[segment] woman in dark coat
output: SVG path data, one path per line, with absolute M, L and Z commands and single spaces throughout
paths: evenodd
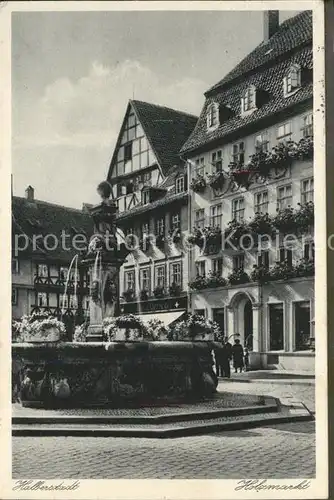
M 244 351 L 239 339 L 236 339 L 234 345 L 232 346 L 232 350 L 233 364 L 235 371 L 236 374 L 239 368 L 241 374 L 244 364 Z

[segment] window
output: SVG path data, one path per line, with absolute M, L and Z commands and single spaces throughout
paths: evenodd
M 126 162 L 131 160 L 132 158 L 132 141 L 124 146 L 124 161 Z
M 261 213 L 263 214 L 268 213 L 268 191 L 260 191 L 262 192 L 255 193 L 254 208 L 255 213 Z
M 283 303 L 278 303 L 276 304 L 269 304 L 269 349 L 273 351 L 284 350 L 284 320 Z
M 313 261 L 315 256 L 314 242 L 312 241 L 310 241 L 304 244 L 303 252 L 303 255 L 304 259 L 309 261 Z
M 237 164 L 244 164 L 245 156 L 245 146 L 243 141 L 238 143 L 237 143 L 232 146 L 232 161 Z
M 149 183 L 151 180 L 152 174 L 151 172 L 147 172 L 143 174 L 143 182 L 145 183 Z
M 38 264 L 37 269 L 37 273 L 39 277 L 48 277 L 48 266 L 45 264 Z
M 199 276 L 205 277 L 206 273 L 206 265 L 205 261 L 198 261 L 200 262 L 196 262 L 196 275 Z
M 142 204 L 149 204 L 150 202 L 150 191 L 147 189 L 142 191 Z
M 141 290 L 151 291 L 150 290 L 150 268 L 145 268 L 140 270 L 140 282 Z
M 269 268 L 269 252 L 268 250 L 264 250 L 266 251 L 262 251 L 259 255 L 258 253 L 257 261 L 257 265 L 261 267 Z
M 211 225 L 217 227 L 221 227 L 222 223 L 222 204 L 218 204 L 211 207 L 210 208 L 210 212 L 211 218 L 210 216 L 211 221 Z
M 156 221 L 156 229 L 157 235 L 164 235 L 164 224 L 165 222 L 163 217 Z
M 205 211 L 204 209 L 200 209 L 196 211 L 195 212 L 195 221 L 194 223 L 196 228 L 200 228 L 198 229 L 204 228 L 205 224 Z
M 283 81 L 284 95 L 286 97 L 300 88 L 301 84 L 301 69 L 299 65 L 292 65 L 290 68 L 288 73 L 285 77 Z
M 172 214 L 171 219 L 171 227 L 172 231 L 176 229 L 180 229 L 181 220 L 180 219 L 180 213 L 174 213 L 176 214 Z
M 179 193 L 184 192 L 185 188 L 185 180 L 183 175 L 182 177 L 178 177 L 176 180 L 176 193 Z
M 302 180 L 301 191 L 301 203 L 303 204 L 309 202 L 313 202 L 314 198 L 314 182 L 313 178 L 308 178 L 310 179 L 306 179 Z
M 48 294 L 44 292 L 39 292 L 37 295 L 37 304 L 39 307 L 43 307 L 48 306 Z
M 69 308 L 74 309 L 78 308 L 77 299 L 74 295 L 70 295 L 69 298 Z
M 204 157 L 203 157 L 196 159 L 196 175 L 200 176 L 204 176 L 205 165 L 204 164 Z
M 268 152 L 269 150 L 269 144 L 268 131 L 264 131 L 260 133 L 255 137 L 255 149 L 257 153 L 262 152 Z
M 292 255 L 292 250 L 284 247 L 281 247 L 279 250 L 279 262 L 281 263 L 285 262 L 290 266 L 292 266 L 292 260 L 293 262 Z
M 295 347 L 296 351 L 303 350 L 309 350 L 310 348 L 311 319 L 310 312 L 310 301 L 302 301 L 294 303 L 295 329 Z
M 244 268 L 244 255 L 242 254 L 237 255 L 233 256 L 233 271 L 243 270 Z
M 244 198 L 238 198 L 233 200 L 232 201 L 232 220 L 240 221 L 244 220 L 244 210 L 245 212 L 244 203 Z
M 249 86 L 246 90 L 242 98 L 242 113 L 249 111 L 255 108 L 256 104 L 256 98 L 255 100 L 256 95 L 256 91 L 254 86 Z
M 126 184 L 126 194 L 132 194 L 134 191 L 134 185 L 133 181 L 131 181 Z
M 166 287 L 165 286 L 165 266 L 159 266 L 157 267 L 156 268 L 156 286 L 162 288 Z
M 277 207 L 279 210 L 287 208 L 292 205 L 292 186 L 290 185 L 285 185 L 287 186 L 282 186 L 278 188 L 277 193 Z
M 170 285 L 176 285 L 181 286 L 182 281 L 181 274 L 181 262 L 177 262 L 175 263 L 171 263 L 170 266 Z
M 19 272 L 19 260 L 17 258 L 13 258 L 15 259 L 12 259 L 12 273 L 14 274 L 18 274 Z
M 309 113 L 302 118 L 302 134 L 304 138 L 311 136 L 313 136 L 313 113 Z
M 66 267 L 61 266 L 59 272 L 59 276 L 61 280 L 66 280 L 68 273 L 68 268 Z
M 17 305 L 18 301 L 18 290 L 16 288 L 12 288 L 12 305 Z
M 126 271 L 125 274 L 125 289 L 126 291 L 135 289 L 135 272 L 133 271 Z
M 207 124 L 208 128 L 212 128 L 217 126 L 218 124 L 218 107 L 216 103 L 212 103 L 208 108 L 207 115 Z
M 213 168 L 213 173 L 218 173 L 216 172 L 222 171 L 222 151 L 220 150 L 213 152 L 211 157 L 211 161 Z
M 213 267 L 212 269 L 214 273 L 220 276 L 222 276 L 223 268 L 223 259 L 221 258 L 217 258 L 219 259 L 215 259 L 211 262 L 213 263 Z
M 287 142 L 291 140 L 292 129 L 291 128 L 291 122 L 286 122 L 286 123 L 279 125 L 277 129 L 277 138 L 278 142 L 283 143 Z

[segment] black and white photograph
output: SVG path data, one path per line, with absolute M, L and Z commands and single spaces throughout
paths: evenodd
M 326 242 L 324 230 L 325 211 L 323 6 L 321 2 L 154 2 L 81 2 L 10 2 L 1 8 L 10 21 L 8 95 L 10 154 L 6 200 L 11 227 L 8 243 L 11 266 L 6 332 L 9 347 L 2 359 L 11 374 L 8 408 L 2 421 L 8 417 L 9 469 L 7 498 L 217 498 L 327 498 L 327 365 L 324 281 Z M 119 479 L 125 489 L 106 486 Z M 194 490 L 183 480 L 194 480 Z

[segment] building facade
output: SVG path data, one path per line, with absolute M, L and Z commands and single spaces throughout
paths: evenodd
M 253 364 L 259 367 L 274 365 L 289 369 L 314 370 L 314 277 L 313 208 L 313 123 L 312 100 L 312 12 L 305 11 L 279 25 L 278 11 L 264 13 L 264 41 L 223 79 L 205 93 L 206 100 L 196 127 L 180 152 L 190 162 L 191 220 L 194 246 L 189 253 L 191 300 L 192 310 L 206 315 L 219 323 L 226 336 L 240 335 L 241 342 L 251 347 Z
M 70 337 L 73 332 L 74 327 L 88 319 L 89 309 L 89 276 L 86 270 L 75 264 L 75 260 L 70 270 L 69 266 L 73 258 L 80 253 L 80 243 L 83 250 L 93 233 L 93 222 L 88 212 L 53 204 L 35 199 L 33 187 L 29 186 L 26 191 L 26 198 L 13 196 L 12 201 L 12 315 L 13 319 L 18 320 L 24 315 L 43 312 L 64 320 Z M 76 239 L 77 245 L 73 245 Z
M 113 188 L 113 194 L 118 206 L 117 225 L 121 231 L 129 250 L 128 256 L 120 271 L 120 283 L 121 311 L 125 313 L 152 314 L 169 322 L 182 315 L 188 308 L 187 290 L 189 278 L 187 253 L 184 246 L 184 236 L 188 229 L 189 195 L 186 162 L 179 157 L 179 150 L 192 131 L 197 121 L 197 117 L 168 108 L 138 101 L 130 101 L 128 105 L 110 166 L 108 180 Z

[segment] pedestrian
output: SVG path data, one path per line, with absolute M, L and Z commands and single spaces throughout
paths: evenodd
M 217 377 L 223 377 L 222 362 L 221 363 L 222 357 L 222 355 L 223 345 L 221 341 L 216 341 L 215 344 L 214 352 L 215 364 L 216 373 Z
M 249 363 L 249 352 L 247 347 L 245 345 L 244 352 L 244 359 L 245 371 L 248 371 Z
M 221 360 L 220 358 L 221 366 L 222 376 L 229 378 L 230 378 L 230 362 L 232 358 L 232 345 L 228 342 L 228 338 L 226 336 L 223 341 L 223 347 L 221 353 Z
M 235 373 L 237 373 L 239 368 L 241 374 L 244 364 L 244 351 L 239 339 L 235 339 L 235 342 L 232 348 L 233 366 L 234 364 Z

